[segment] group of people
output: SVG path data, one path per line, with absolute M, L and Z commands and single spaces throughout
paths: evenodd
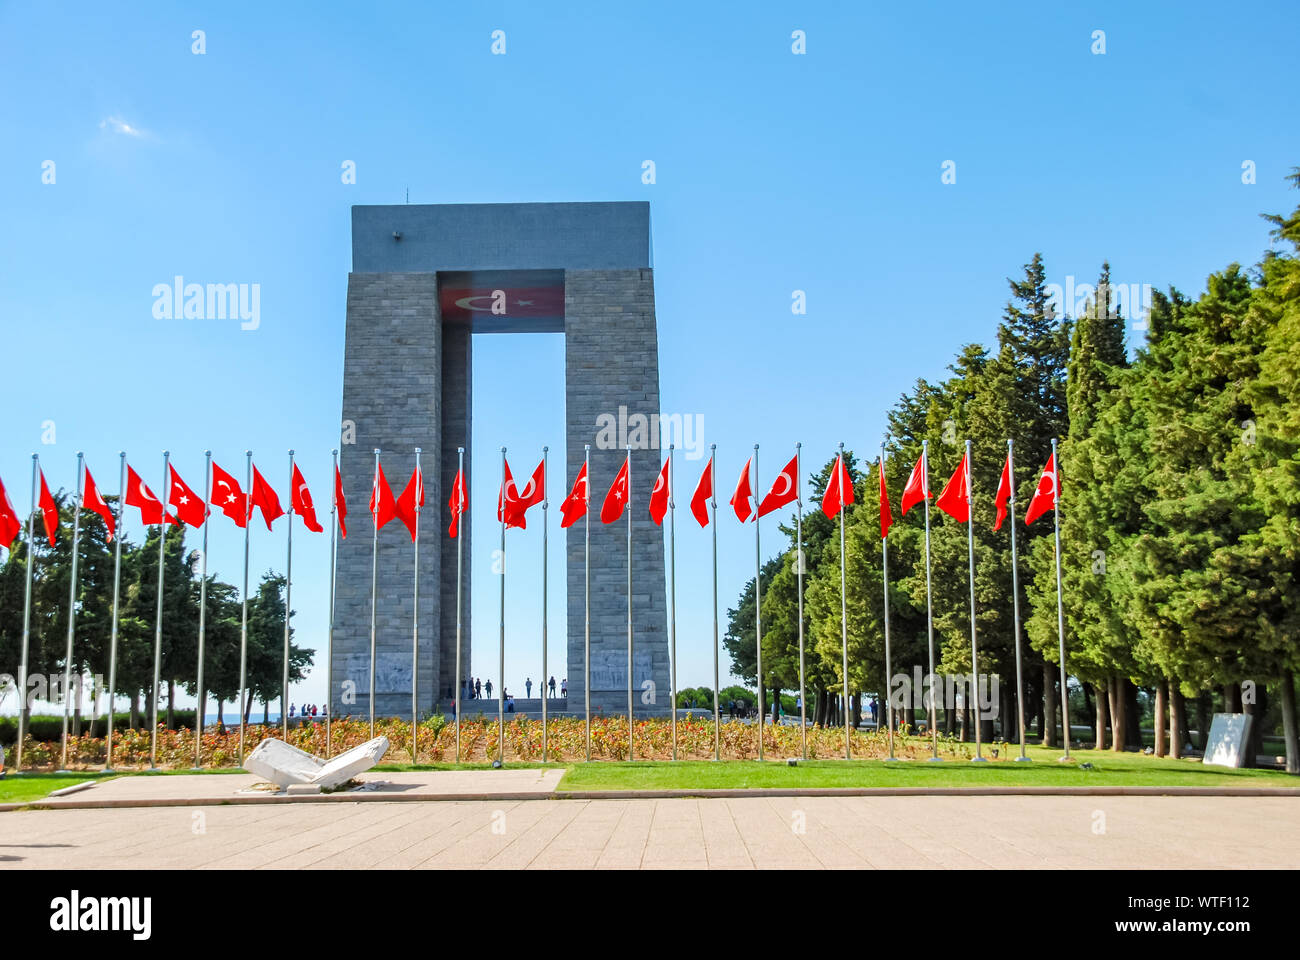
M 300 710 L 291 702 L 288 713 L 289 717 L 300 716 L 304 718 L 315 718 L 319 715 L 324 716 L 328 715 L 328 709 L 326 705 L 306 704 L 301 705 Z
M 466 678 L 464 690 L 464 699 L 492 699 L 493 686 L 491 679 L 471 678 Z M 549 699 L 555 699 L 557 692 L 557 680 L 552 675 L 546 685 L 549 690 Z M 525 680 L 526 697 L 532 699 L 534 682 L 530 677 Z M 567 678 L 563 678 L 559 683 L 559 695 L 567 700 Z M 512 711 L 513 705 L 511 696 L 507 690 L 502 690 L 502 697 L 507 700 L 507 705 Z M 540 694 L 542 685 L 538 684 Z

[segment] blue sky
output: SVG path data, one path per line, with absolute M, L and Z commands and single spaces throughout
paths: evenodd
M 939 378 L 962 343 L 992 339 L 1011 275 L 1041 250 L 1052 282 L 1091 281 L 1107 258 L 1115 281 L 1199 291 L 1208 271 L 1257 259 L 1269 240 L 1258 214 L 1295 207 L 1282 177 L 1300 160 L 1300 126 L 1289 86 L 1300 8 L 1259 3 L 1246 15 L 1203 4 L 776 4 L 714 10 L 699 4 L 496 3 L 396 5 L 60 5 L 7 3 L 0 7 L 0 326 L 8 354 L 0 474 L 25 510 L 29 453 L 39 451 L 52 485 L 71 486 L 80 449 L 106 492 L 115 492 L 118 449 L 158 489 L 163 447 L 191 485 L 201 484 L 204 447 L 240 475 L 245 447 L 283 494 L 290 446 L 322 505 L 339 423 L 351 204 L 501 201 L 650 200 L 664 412 L 700 414 L 728 485 L 754 442 L 762 443 L 763 486 L 801 440 L 811 465 L 829 457 L 837 440 L 863 451 L 879 443 L 886 410 L 917 377 Z M 516 475 L 563 445 L 563 345 L 559 334 L 475 339 L 475 448 L 508 446 Z M 681 511 L 678 575 L 680 683 L 706 684 L 711 675 L 708 537 Z M 260 328 L 246 332 L 235 320 L 155 320 L 151 290 L 179 274 L 189 281 L 260 284 Z M 541 668 L 536 648 L 540 537 L 533 526 L 512 540 L 507 680 L 517 689 Z M 299 643 L 324 646 L 329 538 L 295 531 L 294 602 Z M 731 520 L 720 529 L 723 612 L 752 570 L 752 533 Z M 497 605 L 487 536 L 474 543 L 474 621 L 494 626 Z M 212 529 L 211 566 L 231 583 L 240 580 L 242 536 L 221 517 Z M 558 677 L 564 650 L 562 539 L 552 525 L 552 661 Z M 254 571 L 284 567 L 284 530 L 253 532 Z M 479 636 L 472 673 L 495 673 L 494 637 Z M 323 668 L 293 692 L 293 700 L 323 700 Z M 479 482 L 472 509 L 490 517 L 496 486 Z M 700 463 L 681 463 L 678 489 L 693 485 Z M 807 315 L 791 314 L 792 290 L 807 291 Z M 506 31 L 506 55 L 491 54 L 492 30 Z M 807 54 L 792 54 L 792 31 L 806 31 Z M 341 183 L 341 164 L 355 161 L 357 183 Z M 1257 184 L 1242 184 L 1242 162 L 1255 163 Z M 644 160 L 656 162 L 656 183 L 641 183 Z M 944 161 L 956 163 L 956 183 L 940 182 Z M 192 53 L 192 31 L 204 30 L 205 54 Z M 1105 30 L 1105 54 L 1093 54 L 1093 31 Z M 44 422 L 55 422 L 55 444 L 42 444 Z M 43 163 L 54 160 L 55 183 L 42 183 Z

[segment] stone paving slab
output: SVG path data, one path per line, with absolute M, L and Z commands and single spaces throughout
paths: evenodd
M 186 807 L 22 810 L 0 815 L 0 869 L 413 869 L 749 869 L 753 868 L 872 869 L 1140 868 L 1145 869 L 1292 869 L 1300 859 L 1300 805 L 1288 798 L 1190 797 L 765 797 L 539 801 L 459 799 L 433 804 L 347 801 L 327 804 L 202 805 Z

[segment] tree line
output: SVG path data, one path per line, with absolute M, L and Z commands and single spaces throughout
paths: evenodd
M 122 541 L 115 694 L 129 699 L 132 725 L 147 724 L 150 710 L 158 588 L 159 535 L 165 535 L 161 658 L 160 721 L 171 728 L 177 688 L 196 697 L 201 584 L 199 551 L 186 548 L 184 525 L 175 524 L 160 533 L 160 526 L 146 527 L 144 542 Z M 34 545 L 27 541 L 25 526 L 0 569 L 0 670 L 11 674 L 17 683 L 28 560 L 34 556 L 28 675 L 60 679 L 64 671 L 71 585 L 73 498 L 61 490 L 54 496 L 60 512 L 60 535 L 52 548 L 43 536 L 37 519 Z M 98 698 L 109 690 L 115 544 L 109 542 L 103 520 L 91 510 L 80 511 L 77 608 L 72 677 L 101 677 L 102 689 L 87 690 Z M 257 699 L 267 715 L 270 703 L 281 696 L 286 583 L 283 575 L 267 570 L 249 597 L 247 672 L 250 693 L 245 720 Z M 208 704 L 217 699 L 218 722 L 224 722 L 222 703 L 238 702 L 242 603 L 239 589 L 208 574 L 206 596 L 204 684 Z M 300 681 L 312 662 L 314 651 L 295 644 L 290 636 L 290 681 Z M 81 699 L 74 696 L 74 731 L 81 728 Z M 54 681 L 45 680 L 33 692 L 54 695 Z M 30 714 L 30 698 L 23 707 Z M 115 506 L 116 497 L 104 498 Z
M 1062 694 L 1080 702 L 1100 748 L 1139 749 L 1144 708 L 1153 711 L 1155 753 L 1179 756 L 1189 736 L 1191 709 L 1203 747 L 1211 708 L 1253 714 L 1255 747 L 1280 713 L 1288 772 L 1300 773 L 1295 678 L 1300 662 L 1300 556 L 1300 213 L 1287 216 L 1267 216 L 1276 245 L 1250 270 L 1235 263 L 1210 276 L 1200 297 L 1157 291 L 1145 318 L 1119 316 L 1104 263 L 1093 295 L 1075 318 L 1056 308 L 1040 253 L 1014 278 L 993 346 L 965 344 L 940 383 L 918 379 L 889 412 L 885 472 L 896 521 L 889 535 L 891 651 L 895 674 L 928 665 L 923 510 L 898 518 L 898 496 L 928 439 L 931 492 L 938 494 L 971 439 L 976 561 L 975 590 L 981 673 L 1000 676 L 1001 733 L 1016 739 L 1011 558 L 1007 525 L 994 532 L 994 498 L 1010 438 L 1015 446 L 1020 603 L 1024 629 L 1025 717 L 1045 745 L 1056 746 Z M 857 490 L 845 517 L 850 691 L 885 691 L 882 571 L 875 454 L 861 461 L 845 451 Z M 805 620 L 810 717 L 827 724 L 842 707 L 839 524 L 813 508 L 804 515 Z M 938 673 L 971 671 L 966 526 L 931 510 L 932 585 Z M 786 524 L 784 548 L 762 566 L 763 686 L 774 692 L 798 688 L 797 547 L 793 524 Z M 1056 551 L 1050 515 L 1029 528 L 1022 520 L 1055 437 L 1060 441 L 1061 533 L 1067 669 L 1073 691 L 1058 686 Z M 730 611 L 725 642 L 735 676 L 756 683 L 753 578 Z M 940 723 L 965 734 L 971 718 L 944 709 Z M 809 478 L 813 501 L 821 499 L 832 461 Z M 1126 336 L 1130 322 L 1146 335 L 1130 352 Z M 851 720 L 861 716 L 856 697 L 850 697 Z M 1288 178 L 1300 187 L 1300 168 Z

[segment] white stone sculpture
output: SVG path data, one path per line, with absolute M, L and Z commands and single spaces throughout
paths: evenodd
M 309 784 L 325 790 L 342 785 L 356 775 L 376 765 L 390 747 L 387 738 L 380 736 L 330 760 L 326 761 L 277 739 L 262 740 L 245 761 L 245 768 L 284 789 L 295 784 Z

